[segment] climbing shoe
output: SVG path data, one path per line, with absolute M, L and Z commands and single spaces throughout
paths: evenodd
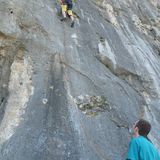
M 74 20 L 71 24 L 71 28 L 75 27 L 74 26 L 74 22 L 75 24 Z

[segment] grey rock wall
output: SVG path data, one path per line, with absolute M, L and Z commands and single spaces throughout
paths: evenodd
M 150 138 L 159 150 L 160 144 L 159 126 L 160 122 L 159 116 L 160 112 L 160 18 L 160 4 L 158 0 L 143 0 L 139 1 L 125 0 L 121 1 L 111 0 L 78 0 L 74 5 L 74 10 L 78 16 L 74 28 L 70 28 L 70 20 L 63 22 L 60 21 L 59 10 L 59 5 L 57 0 L 30 0 L 26 1 L 10 0 L 0 0 L 0 121 L 0 160 L 109 160 L 121 160 L 125 159 L 130 138 L 130 129 L 134 121 L 140 118 L 146 118 L 151 122 L 152 126 Z M 79 98 L 81 107 L 76 103 Z

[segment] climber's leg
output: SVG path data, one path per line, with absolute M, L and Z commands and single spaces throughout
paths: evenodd
M 67 13 L 71 19 L 71 27 L 74 27 L 74 18 L 72 10 L 73 6 L 72 3 L 68 3 L 67 6 Z
M 63 21 L 66 19 L 67 6 L 68 5 L 61 5 L 63 18 L 60 20 Z

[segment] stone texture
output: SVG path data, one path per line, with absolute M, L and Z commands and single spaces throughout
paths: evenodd
M 0 160 L 91 160 L 124 160 L 126 154 L 130 137 L 130 129 L 134 121 L 141 117 L 148 119 L 152 125 L 152 130 L 150 137 L 154 144 L 160 149 L 159 120 L 160 108 L 160 42 L 159 36 L 160 20 L 159 14 L 160 4 L 158 0 L 143 0 L 139 1 L 125 0 L 121 1 L 111 0 L 96 0 L 76 1 L 74 9 L 78 17 L 75 24 L 75 28 L 70 28 L 70 20 L 63 22 L 60 21 L 59 9 L 58 1 L 54 0 L 30 0 L 26 1 L 22 0 L 0 0 L 0 122 Z M 85 97 L 86 95 L 98 97 L 100 96 L 105 97 L 109 106 L 94 116 L 84 114 L 75 101 L 79 96 Z

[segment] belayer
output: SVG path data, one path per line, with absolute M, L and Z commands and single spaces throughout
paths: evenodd
M 126 160 L 160 160 L 160 155 L 158 151 L 151 141 L 148 137 L 148 135 L 151 129 L 151 124 L 147 121 L 143 119 L 139 119 L 133 126 L 133 138 L 130 142 L 129 148 L 128 150 L 128 154 Z
M 63 18 L 60 20 L 62 21 L 66 20 L 67 16 L 68 15 L 71 19 L 71 26 L 73 29 L 74 25 L 74 22 L 75 24 L 74 19 L 73 12 L 72 11 L 73 5 L 73 1 L 71 0 L 60 0 L 62 11 Z

